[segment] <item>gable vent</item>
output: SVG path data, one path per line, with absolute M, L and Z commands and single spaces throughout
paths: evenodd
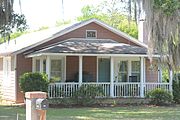
M 86 38 L 97 38 L 97 31 L 95 30 L 86 30 Z

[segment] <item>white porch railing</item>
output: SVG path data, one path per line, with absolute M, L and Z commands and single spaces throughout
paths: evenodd
M 102 87 L 103 93 L 105 93 L 101 96 L 98 97 L 105 97 L 110 96 L 110 83 L 84 83 L 82 84 L 86 86 L 87 85 L 94 85 Z
M 74 92 L 79 89 L 79 83 L 51 83 L 48 88 L 48 97 L 51 98 L 59 98 L 68 97 L 72 97 Z M 130 82 L 122 82 L 120 83 L 113 83 L 114 85 L 114 97 L 140 97 L 140 83 Z M 165 91 L 169 91 L 169 83 L 145 83 L 143 84 L 144 90 L 144 95 L 145 95 L 150 91 L 157 88 L 161 88 L 167 90 Z M 97 97 L 110 97 L 110 83 L 82 83 L 82 85 L 92 85 L 101 86 L 103 90 L 103 95 Z
M 49 83 L 48 90 L 48 97 L 51 98 L 59 98 L 68 97 L 72 97 L 75 90 L 76 91 L 78 88 L 79 84 L 77 83 L 51 83 L 50 85 Z
M 135 82 L 131 83 L 130 82 L 126 83 L 115 83 L 114 86 L 114 97 L 139 97 L 140 95 L 140 83 L 133 83 Z
M 144 94 L 145 95 L 150 91 L 157 88 L 160 88 L 166 90 L 167 91 L 171 90 L 169 88 L 169 83 L 144 83 L 145 90 L 144 88 L 145 91 Z

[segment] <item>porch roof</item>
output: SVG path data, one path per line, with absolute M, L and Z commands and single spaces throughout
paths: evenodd
M 107 39 L 89 39 L 73 38 L 75 39 L 71 39 L 63 41 L 48 47 L 34 52 L 27 56 L 30 56 L 28 57 L 38 56 L 41 54 L 58 54 L 56 53 L 61 54 L 135 54 L 146 55 L 147 51 L 147 48 L 140 47 L 127 44 L 121 43 L 119 43 L 113 40 Z

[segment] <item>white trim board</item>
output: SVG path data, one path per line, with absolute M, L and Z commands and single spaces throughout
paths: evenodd
M 142 54 L 87 54 L 73 53 L 38 53 L 40 54 L 29 55 L 25 56 L 28 58 L 31 57 L 46 56 L 99 56 L 104 57 L 102 56 L 107 57 L 113 56 L 116 57 L 148 57 L 148 55 Z M 153 57 L 157 57 L 157 58 L 161 56 L 157 55 L 152 55 Z

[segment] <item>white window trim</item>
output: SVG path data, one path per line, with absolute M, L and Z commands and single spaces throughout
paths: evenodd
M 114 72 L 114 77 L 116 78 L 117 75 L 118 77 L 118 65 L 119 61 L 128 61 L 128 76 L 131 76 L 132 74 L 133 73 L 134 73 L 131 68 L 132 66 L 132 61 L 139 61 L 140 63 L 140 58 L 138 57 L 130 57 L 122 58 L 116 57 L 114 61 L 115 62 L 114 67 L 115 71 Z M 127 78 L 127 82 L 129 82 L 129 77 Z M 142 69 L 141 67 L 140 69 Z M 139 73 L 139 72 L 138 71 L 138 73 Z M 140 74 L 141 74 L 141 73 L 140 72 Z
M 61 76 L 62 74 L 62 78 L 61 82 L 64 82 L 65 80 L 65 76 L 64 78 L 65 75 L 63 74 L 66 74 L 65 71 L 64 67 L 65 69 L 65 58 L 64 57 L 52 56 L 50 58 L 50 65 L 49 72 L 51 73 L 51 60 L 61 60 L 62 62 L 61 66 L 62 70 Z M 50 74 L 50 79 L 51 77 L 51 76 Z
M 36 57 L 31 60 L 33 60 L 32 65 L 33 67 L 32 68 L 33 72 L 36 72 L 36 66 L 35 61 L 39 59 L 40 61 L 40 71 L 42 74 L 43 70 L 43 61 L 45 58 L 47 62 L 48 62 L 50 63 L 46 63 L 46 74 L 48 75 L 48 79 L 52 78 L 51 77 L 51 60 L 62 60 L 62 67 L 61 65 L 62 69 L 62 81 L 63 83 L 66 79 L 66 67 L 65 69 L 66 65 L 65 59 L 67 59 L 63 56 L 42 56 L 40 57 Z
M 127 82 L 129 82 L 129 77 L 128 79 L 129 74 L 131 74 L 129 71 L 129 61 L 127 60 L 118 60 L 117 63 L 116 67 L 117 65 L 117 70 L 116 68 L 117 72 L 117 73 L 115 77 L 117 78 L 116 81 L 117 83 L 119 80 L 118 76 L 120 75 L 118 75 L 119 73 L 126 74 L 127 74 Z M 120 64 L 119 66 L 120 61 L 126 61 L 127 63 L 127 65 L 128 69 L 127 67 L 127 72 L 124 71 L 118 72 L 119 70 Z
M 42 57 L 36 57 L 32 58 L 32 72 L 36 72 L 36 60 L 40 60 L 40 71 L 42 74 L 43 70 L 43 60 L 47 58 L 44 56 L 40 56 Z
M 97 39 L 97 30 L 86 30 L 86 38 L 91 39 Z M 87 37 L 87 32 L 95 32 L 95 37 Z

